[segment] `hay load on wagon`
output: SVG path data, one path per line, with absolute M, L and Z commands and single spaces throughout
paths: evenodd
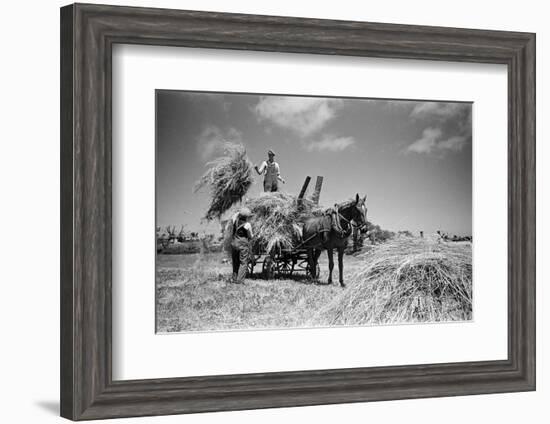
M 270 255 L 274 255 L 282 250 L 290 250 L 300 243 L 302 238 L 302 224 L 309 217 L 324 213 L 323 209 L 310 200 L 300 198 L 294 195 L 280 192 L 261 193 L 258 197 L 246 199 L 241 205 L 250 209 L 252 214 L 250 221 L 253 231 L 252 248 L 255 253 L 264 253 Z M 232 223 L 229 219 L 224 230 L 224 248 L 229 253 L 232 233 L 231 228 Z
M 291 249 L 301 242 L 302 234 L 302 224 L 308 218 L 315 215 L 323 213 L 322 208 L 318 207 L 315 203 L 307 199 L 300 199 L 296 196 L 279 192 L 273 192 L 269 193 L 264 193 L 255 198 L 247 199 L 244 204 L 251 210 L 252 214 L 251 223 L 254 230 L 253 244 L 257 247 L 269 254 L 274 253 L 276 250 Z
M 456 246 L 433 243 L 420 239 L 399 238 L 378 246 L 374 251 L 359 256 L 365 263 L 352 275 L 348 289 L 322 309 L 313 320 L 314 325 L 351 325 L 470 320 L 472 316 L 472 253 L 470 245 Z
M 250 220 L 254 234 L 251 246 L 251 259 L 249 265 L 249 275 L 254 274 L 257 265 L 256 272 L 260 271 L 263 278 L 270 279 L 274 277 L 287 278 L 297 273 L 310 275 L 311 271 L 309 266 L 307 250 L 303 245 L 303 237 L 302 230 L 304 222 L 311 217 L 326 212 L 312 201 L 301 197 L 279 192 L 262 193 L 256 198 L 247 199 L 243 204 L 253 213 Z M 230 242 L 230 231 L 226 231 L 226 243 Z

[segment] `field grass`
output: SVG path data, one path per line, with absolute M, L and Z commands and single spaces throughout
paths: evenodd
M 320 263 L 321 270 L 320 283 L 312 283 L 308 278 L 263 280 L 259 278 L 247 278 L 242 286 L 229 283 L 231 263 L 222 263 L 224 255 L 220 253 L 157 256 L 157 332 L 169 332 L 310 327 L 321 326 L 378 324 L 417 321 L 447 321 L 471 319 L 471 306 L 463 308 L 453 300 L 443 280 L 437 292 L 435 282 L 440 281 L 434 272 L 456 273 L 457 258 L 464 262 L 466 274 L 460 276 L 466 283 L 467 295 L 471 297 L 471 244 L 446 243 L 442 246 L 424 241 L 412 243 L 400 241 L 403 254 L 399 258 L 399 247 L 393 246 L 391 261 L 392 267 L 373 267 L 392 246 L 383 244 L 373 248 L 367 253 L 355 256 L 344 256 L 346 288 L 340 288 L 337 284 L 327 285 L 328 267 L 325 253 L 321 256 Z M 433 311 L 434 305 L 449 306 L 442 314 L 418 314 L 420 301 Z M 426 277 L 434 291 L 425 292 L 413 291 L 411 296 L 403 296 L 414 288 L 426 286 Z M 389 273 L 375 278 L 369 269 Z M 400 261 L 404 262 L 404 266 L 393 266 Z M 333 277 L 337 282 L 337 265 Z M 411 277 L 423 280 L 411 282 Z M 455 287 L 453 277 L 449 287 Z M 447 266 L 448 258 L 452 266 Z M 406 290 L 399 290 L 406 285 Z
M 202 240 L 188 240 L 188 241 L 172 243 L 167 245 L 162 251 L 162 255 L 187 255 L 196 253 L 200 253 L 201 251 L 216 252 L 221 252 L 222 248 L 221 243 L 214 243 L 208 242 L 206 243 Z
M 306 326 L 314 311 L 319 309 L 342 291 L 339 287 L 311 283 L 305 278 L 294 280 L 247 278 L 244 285 L 230 284 L 231 264 L 222 264 L 223 254 L 160 255 L 160 261 L 157 273 L 157 328 L 159 332 L 165 332 L 268 328 L 302 327 Z

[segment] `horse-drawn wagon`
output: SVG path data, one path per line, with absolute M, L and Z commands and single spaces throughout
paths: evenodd
M 253 167 L 242 144 L 225 143 L 225 155 L 212 162 L 210 168 L 197 184 L 197 188 L 209 187 L 212 197 L 205 219 L 210 220 L 220 217 L 238 203 L 248 210 L 252 232 L 252 252 L 241 250 L 246 259 L 233 260 L 234 265 L 246 260 L 249 264 L 249 271 L 253 273 L 256 266 L 261 264 L 264 276 L 270 276 L 275 272 L 279 275 L 291 275 L 297 272 L 304 272 L 314 279 L 318 278 L 318 259 L 323 250 L 327 251 L 329 270 L 328 282 L 332 283 L 332 272 L 334 267 L 333 252 L 338 251 L 339 282 L 343 287 L 343 257 L 348 238 L 354 231 L 367 231 L 365 198 L 360 199 L 359 194 L 352 200 L 337 204 L 328 210 L 320 209 L 318 205 L 323 178 L 319 176 L 312 196 L 308 200 L 304 196 L 311 178 L 307 177 L 298 197 L 276 191 L 263 193 L 256 197 L 243 199 L 253 181 L 252 176 Z M 233 249 L 234 229 L 233 224 L 224 226 L 224 248 L 233 255 L 239 249 Z
M 263 278 L 270 279 L 274 277 L 283 278 L 289 277 L 298 274 L 303 274 L 306 276 L 311 276 L 310 265 L 308 258 L 308 252 L 306 245 L 309 240 L 303 240 L 302 233 L 302 224 L 297 224 L 299 228 L 291 246 L 283 246 L 277 245 L 268 250 L 264 243 L 257 242 L 253 243 L 249 267 L 249 275 L 254 275 L 254 271 L 258 272 L 258 267 L 261 267 L 261 275 Z M 323 176 L 318 176 L 311 201 L 317 206 L 323 182 Z M 298 205 L 302 202 L 311 178 L 307 176 L 304 182 L 301 190 L 297 198 Z M 320 267 L 316 264 L 317 272 L 313 275 L 319 275 Z M 303 216 L 304 219 L 309 216 Z
M 270 279 L 274 277 L 280 278 L 284 278 L 299 274 L 303 274 L 307 276 L 311 276 L 309 260 L 308 259 L 308 251 L 303 245 L 301 241 L 296 247 L 288 249 L 286 248 L 275 249 L 271 252 L 268 252 L 255 246 L 252 249 L 251 259 L 249 263 L 249 275 L 253 275 L 256 267 L 256 274 L 261 265 L 261 275 L 263 278 Z M 317 271 L 314 275 L 319 275 L 320 270 L 319 263 L 316 266 Z
M 315 280 L 319 278 L 320 270 L 318 260 L 323 250 L 327 251 L 329 271 L 328 284 L 332 284 L 332 273 L 334 266 L 333 252 L 337 251 L 338 261 L 339 281 L 341 286 L 345 287 L 343 273 L 343 257 L 349 237 L 355 232 L 367 233 L 367 228 L 365 198 L 361 198 L 357 194 L 355 199 L 336 204 L 333 208 L 326 209 L 320 216 L 313 216 L 305 221 L 301 227 L 299 240 L 289 247 L 277 247 L 266 253 L 260 249 L 254 250 L 249 266 L 250 274 L 256 265 L 261 264 L 263 278 L 271 278 L 275 276 L 282 278 L 290 276 L 297 272 L 304 272 L 306 276 L 310 276 Z

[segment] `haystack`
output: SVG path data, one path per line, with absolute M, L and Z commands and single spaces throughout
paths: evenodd
M 365 262 L 348 280 L 348 288 L 318 313 L 314 320 L 315 325 L 349 325 L 470 320 L 472 315 L 472 261 L 471 244 L 455 245 L 439 244 L 419 239 L 400 238 L 381 245 L 369 253 L 360 256 Z
M 203 188 L 207 188 L 210 192 L 211 196 L 211 202 L 205 215 L 205 219 L 210 220 L 221 217 L 227 211 L 236 203 L 240 202 L 247 192 L 253 182 L 253 163 L 248 159 L 244 145 L 237 143 L 226 142 L 223 147 L 223 155 L 212 161 L 207 164 L 208 170 L 195 185 L 195 192 Z

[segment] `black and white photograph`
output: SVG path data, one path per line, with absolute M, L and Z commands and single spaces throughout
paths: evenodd
M 545 423 L 550 415 L 550 312 L 550 224 L 550 131 L 547 116 L 550 111 L 550 28 L 547 3 L 531 0 L 516 2 L 462 0 L 453 7 L 435 0 L 367 2 L 351 1 L 87 0 L 83 3 L 52 0 L 3 2 L 3 56 L 2 245 L 2 423 L 53 424 L 107 420 L 115 424 L 332 424 L 337 423 L 474 424 L 486 416 L 498 424 Z
M 468 321 L 472 320 L 472 102 L 328 97 L 269 94 L 156 90 L 156 333 L 301 328 Z

